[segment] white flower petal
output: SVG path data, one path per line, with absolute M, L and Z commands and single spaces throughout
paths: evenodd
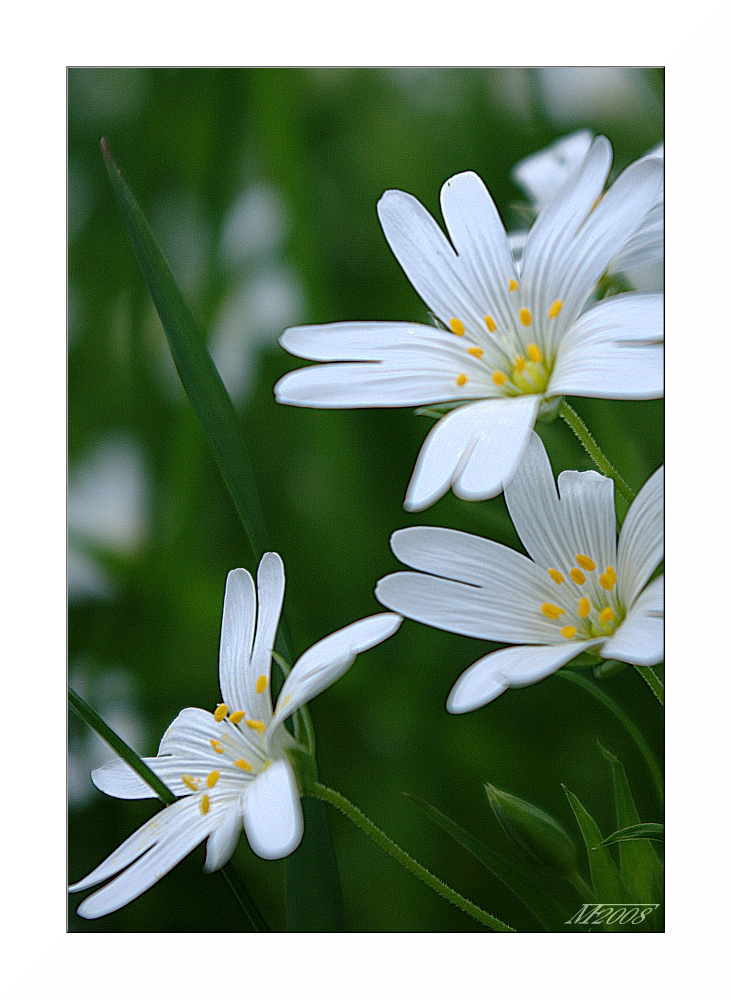
M 627 607 L 631 607 L 663 557 L 664 510 L 663 506 L 664 471 L 662 465 L 647 481 L 631 505 L 622 527 L 618 545 L 618 587 L 621 598 Z
M 414 620 L 449 631 L 478 638 L 509 642 L 551 642 L 556 640 L 558 629 L 541 612 L 542 603 L 554 598 L 550 579 L 525 556 L 493 541 L 453 530 L 419 526 L 394 532 L 390 543 L 398 559 L 423 572 L 391 574 L 381 579 L 376 588 L 377 599 L 387 607 Z
M 85 879 L 71 887 L 69 891 L 78 891 L 100 882 L 126 868 L 116 879 L 84 901 L 77 910 L 80 916 L 90 919 L 106 915 L 122 907 L 141 894 L 158 881 L 207 836 L 216 820 L 211 811 L 206 815 L 202 815 L 198 799 L 185 799 L 167 808 L 152 818 Z
M 640 227 L 613 259 L 608 267 L 608 271 L 615 274 L 625 272 L 635 268 L 662 261 L 664 257 L 664 204 L 660 202 L 652 207 L 646 215 Z
M 604 643 L 600 651 L 605 658 L 618 660 L 640 666 L 650 666 L 660 663 L 664 656 L 663 585 L 663 576 L 659 576 L 648 585 L 611 638 Z
M 384 361 L 400 355 L 414 356 L 424 350 L 441 346 L 456 346 L 455 335 L 439 328 L 416 323 L 360 321 L 296 327 L 286 330 L 280 338 L 280 345 L 291 354 L 314 361 Z
M 291 715 L 299 708 L 323 691 L 347 671 L 358 654 L 378 644 L 396 632 L 401 623 L 401 618 L 394 614 L 379 614 L 355 622 L 319 641 L 303 654 L 294 665 L 281 690 L 273 719 L 272 729 Z
M 256 632 L 247 682 L 247 701 L 245 707 L 249 714 L 255 718 L 268 723 L 271 717 L 272 709 L 270 686 L 271 664 L 271 653 L 274 648 L 284 595 L 285 585 L 284 565 L 280 556 L 274 552 L 268 552 L 263 555 L 258 568 L 257 582 L 258 607 Z M 257 686 L 264 686 L 261 692 L 257 692 Z
M 571 174 L 581 163 L 590 147 L 593 136 L 589 130 L 580 130 L 559 139 L 547 147 L 521 160 L 512 170 L 513 181 L 524 190 L 531 200 L 535 209 L 539 210 L 558 192 Z
M 487 400 L 453 410 L 440 419 L 430 432 L 422 446 L 403 506 L 410 511 L 422 510 L 434 503 L 452 486 L 460 498 L 472 500 L 487 499 L 500 493 L 515 471 L 538 411 L 541 397 L 533 396 Z
M 304 826 L 298 789 L 294 773 L 288 761 L 284 759 L 273 760 L 267 769 L 261 772 L 249 787 L 244 808 L 244 826 L 247 838 L 253 851 L 262 858 L 272 860 L 284 857 L 293 852 L 301 840 Z
M 631 341 L 614 343 L 591 341 L 585 344 L 575 343 L 570 351 L 559 360 L 551 379 L 551 394 L 613 399 L 649 399 L 662 397 L 664 392 L 664 363 L 663 346 L 659 343 L 648 345 L 635 344 Z
M 577 347 L 592 343 L 657 343 L 664 340 L 664 296 L 658 293 L 634 292 L 615 295 L 598 303 L 585 312 L 574 326 L 572 332 L 563 345 L 557 365 L 561 369 L 561 359 Z
M 555 672 L 583 651 L 596 644 L 597 640 L 581 642 L 564 642 L 558 645 L 509 647 L 489 654 L 479 660 L 464 672 L 453 687 L 447 700 L 447 710 L 455 715 L 474 710 L 492 701 L 509 687 L 516 688 L 526 686 L 541 680 Z
M 156 792 L 121 758 L 114 758 L 92 772 L 91 777 L 93 783 L 102 792 L 113 797 L 125 799 L 157 798 Z M 171 757 L 161 758 L 148 758 L 141 758 L 176 796 L 189 794 L 189 790 L 180 779 L 181 772 L 190 773 L 190 767 L 182 767 L 180 762 Z
M 207 844 L 207 851 L 204 872 L 209 873 L 218 870 L 230 860 L 237 846 L 243 824 L 240 803 L 238 799 L 229 804 L 223 817 L 219 819 L 219 823 L 209 836 Z
M 219 680 L 223 699 L 232 711 L 246 707 L 246 675 L 250 660 L 255 628 L 256 598 L 253 578 L 244 568 L 231 570 L 227 577 L 222 622 L 219 661 Z

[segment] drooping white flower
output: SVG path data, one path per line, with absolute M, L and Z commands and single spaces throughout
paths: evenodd
M 359 654 L 395 633 L 402 620 L 397 614 L 379 614 L 354 623 L 320 641 L 300 657 L 285 680 L 273 713 L 270 689 L 271 660 L 284 593 L 284 566 L 278 554 L 268 552 L 261 560 L 257 577 L 257 593 L 250 573 L 240 568 L 228 574 L 224 604 L 220 651 L 219 677 L 223 701 L 213 713 L 195 708 L 184 709 L 163 736 L 157 756 L 144 760 L 179 799 L 155 815 L 84 879 L 70 887 L 70 891 L 81 891 L 117 875 L 102 889 L 85 899 L 77 911 L 84 918 L 100 917 L 121 908 L 159 880 L 203 840 L 208 838 L 205 871 L 219 870 L 233 855 L 243 826 L 253 852 L 266 859 L 282 858 L 296 849 L 303 834 L 303 820 L 297 783 L 287 752 L 297 745 L 282 722 L 341 676 Z M 92 773 L 94 784 L 106 794 L 125 799 L 154 798 L 156 793 L 121 759 L 115 759 Z
M 559 191 L 571 174 L 579 165 L 592 144 L 592 133 L 585 129 L 561 138 L 544 149 L 525 158 L 515 166 L 512 173 L 514 181 L 525 191 L 535 212 L 541 211 Z M 634 287 L 650 288 L 650 268 L 658 269 L 659 283 L 652 288 L 661 287 L 664 249 L 664 187 L 662 183 L 654 201 L 638 228 L 615 257 L 608 264 L 606 270 L 609 275 L 622 275 Z M 508 235 L 514 255 L 520 261 L 528 236 L 528 232 L 516 232 Z M 655 159 L 664 164 L 664 144 L 660 143 L 646 154 L 642 159 Z
M 498 642 L 518 643 L 484 656 L 463 673 L 449 694 L 448 711 L 461 714 L 487 704 L 508 688 L 529 685 L 552 674 L 584 651 L 593 650 L 601 657 L 639 665 L 654 665 L 663 659 L 663 576 L 648 582 L 663 556 L 663 468 L 651 475 L 629 509 L 616 545 L 613 481 L 593 471 L 564 471 L 559 476 L 557 493 L 548 457 L 539 437 L 533 433 L 519 469 L 505 491 L 506 504 L 529 558 L 499 543 L 455 530 L 432 527 L 410 527 L 393 533 L 391 544 L 398 559 L 419 572 L 399 572 L 380 579 L 375 593 L 383 605 L 405 616 L 447 631 Z
M 480 178 L 470 171 L 447 180 L 441 192 L 442 209 L 452 244 L 417 199 L 401 191 L 386 191 L 377 208 L 387 240 L 414 287 L 446 329 L 412 323 L 360 322 L 289 328 L 281 337 L 282 346 L 295 355 L 332 364 L 305 367 L 283 377 L 274 389 L 278 402 L 311 407 L 409 406 L 452 402 L 456 406 L 436 423 L 424 443 L 407 492 L 405 508 L 416 511 L 428 507 L 451 488 L 464 500 L 481 500 L 499 494 L 516 469 L 544 398 L 566 395 L 642 399 L 662 396 L 662 356 L 663 296 L 655 294 L 620 294 L 584 309 L 608 263 L 627 242 L 656 198 L 662 175 L 661 164 L 649 159 L 631 165 L 602 197 L 613 154 L 608 140 L 599 136 L 559 192 L 540 213 L 529 234 L 519 277 L 498 211 Z

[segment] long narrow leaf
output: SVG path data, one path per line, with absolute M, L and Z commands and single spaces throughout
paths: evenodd
M 597 847 L 602 847 L 627 841 L 648 840 L 652 840 L 664 843 L 664 825 L 657 823 L 638 823 L 616 831 L 604 840 Z
M 426 813 L 428 817 L 468 851 L 513 892 L 547 930 L 552 931 L 563 930 L 568 914 L 562 906 L 542 889 L 534 875 L 527 875 L 518 867 L 487 846 L 461 827 L 435 807 L 416 795 L 403 793 L 413 802 Z

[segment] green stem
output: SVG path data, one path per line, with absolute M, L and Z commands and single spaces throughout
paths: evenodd
M 613 479 L 619 492 L 630 505 L 635 498 L 635 494 L 603 453 L 577 412 L 564 400 L 559 409 L 558 414 L 568 424 L 592 459 L 603 474 Z
M 389 838 L 353 804 L 338 792 L 318 782 L 311 786 L 310 794 L 327 802 L 338 809 L 358 826 L 388 854 L 442 897 L 479 922 L 495 931 L 514 931 L 514 929 L 486 912 L 456 892 L 436 877 Z
M 586 902 L 592 902 L 596 900 L 596 896 L 590 887 L 578 872 L 573 872 L 567 879 L 577 891 L 582 899 Z
M 603 704 L 621 723 L 634 740 L 645 760 L 651 773 L 661 804 L 664 800 L 663 781 L 663 775 L 645 738 L 641 732 L 624 711 L 608 694 L 597 685 L 578 672 L 561 670 L 555 676 L 580 686 Z
M 635 666 L 636 670 L 648 685 L 662 706 L 664 706 L 664 686 L 661 680 L 650 666 Z
M 77 715 L 113 749 L 150 787 L 166 807 L 177 801 L 176 796 L 135 752 L 117 735 L 85 700 L 69 687 L 68 696 L 70 705 Z M 255 931 L 268 932 L 270 928 L 259 912 L 254 902 L 233 866 L 229 862 L 222 870 L 223 875 L 250 921 Z

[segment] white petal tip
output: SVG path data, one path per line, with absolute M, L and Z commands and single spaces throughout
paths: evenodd
M 464 675 L 456 683 L 449 694 L 446 705 L 447 711 L 451 714 L 464 714 L 487 705 L 501 695 L 507 689 L 508 685 L 497 680 L 485 682 L 481 685 L 480 690 L 476 691 L 476 685 L 473 677 L 467 677 L 463 680 Z

